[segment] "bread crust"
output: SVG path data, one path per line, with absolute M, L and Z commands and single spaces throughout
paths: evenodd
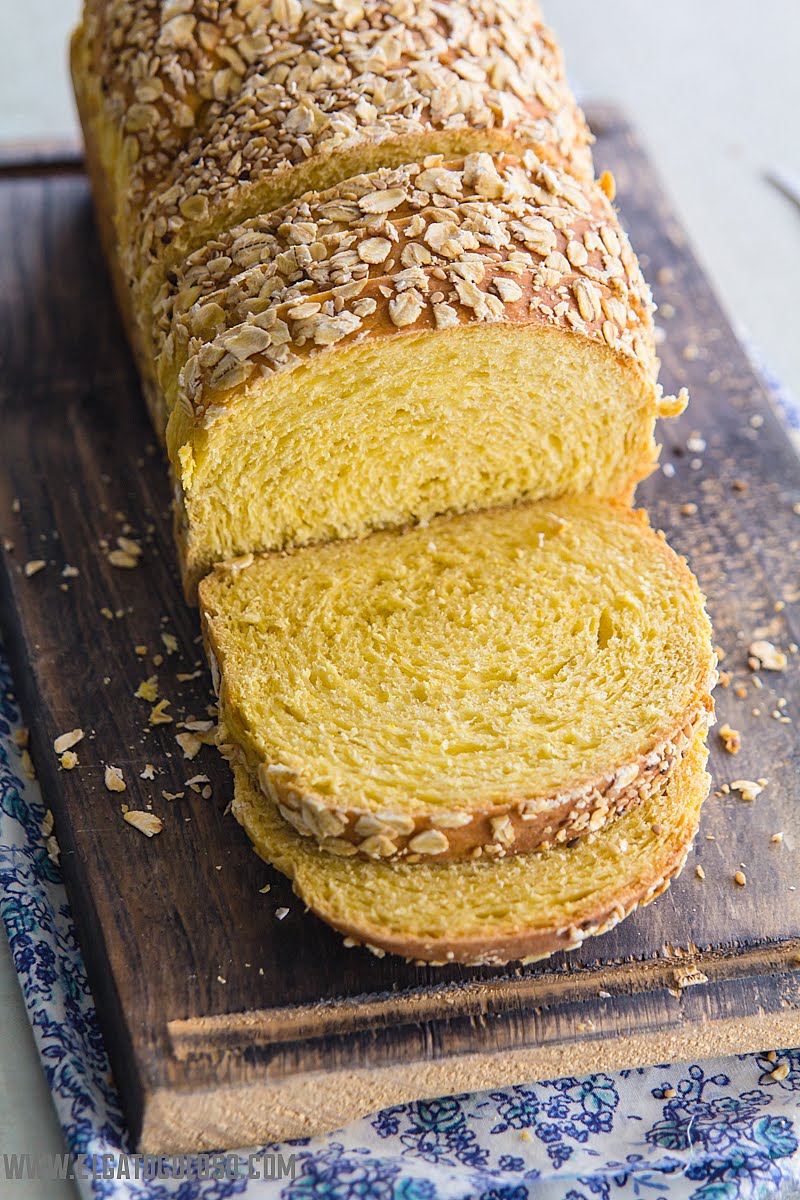
M 84 164 L 90 183 L 97 228 L 113 290 L 128 342 L 139 372 L 144 396 L 152 424 L 160 440 L 164 443 L 168 413 L 164 395 L 157 383 L 150 339 L 143 326 L 140 313 L 135 304 L 134 282 L 126 278 L 123 270 L 114 217 L 114 201 L 109 176 L 104 167 L 97 132 L 97 98 L 91 93 L 93 78 L 85 65 L 86 45 L 80 28 L 73 33 L 70 44 L 70 68 L 76 105 L 84 142 Z
M 702 595 L 686 560 L 675 555 L 663 537 L 651 532 L 645 512 L 613 506 L 619 518 L 650 537 L 668 572 L 677 574 L 688 593 L 694 597 L 698 627 L 694 681 L 691 697 L 682 711 L 636 755 L 593 777 L 571 780 L 555 793 L 521 795 L 506 803 L 465 810 L 462 798 L 454 794 L 452 804 L 422 813 L 349 808 L 342 800 L 316 791 L 301 775 L 274 769 L 234 740 L 240 722 L 226 686 L 226 652 L 215 632 L 212 582 L 201 586 L 201 630 L 219 703 L 221 748 L 232 764 L 244 764 L 257 788 L 297 833 L 338 856 L 413 863 L 485 857 L 499 859 L 565 844 L 587 833 L 593 833 L 656 793 L 698 739 L 705 737 L 715 718 L 712 692 L 717 680 L 717 665 Z M 217 570 L 238 572 L 252 564 L 253 556 L 243 561 L 219 565 Z M 428 528 L 433 539 L 444 517 L 435 519 Z
M 653 796 L 698 736 L 705 736 L 713 719 L 714 704 L 710 694 L 705 694 L 693 710 L 676 721 L 672 731 L 648 751 L 605 774 L 576 784 L 553 795 L 524 797 L 483 811 L 464 811 L 455 804 L 452 812 L 415 817 L 394 813 L 353 812 L 323 804 L 319 796 L 304 794 L 287 786 L 262 763 L 257 770 L 253 780 L 267 798 L 276 804 L 283 818 L 302 836 L 312 838 L 331 853 L 392 861 L 427 862 L 433 852 L 438 862 L 485 856 L 494 859 L 541 850 L 573 841 L 588 832 L 597 832 L 609 822 Z M 423 848 L 426 834 L 434 849 L 427 854 Z M 442 850 L 442 836 L 447 846 Z
M 608 931 L 639 907 L 644 907 L 666 890 L 672 880 L 680 874 L 696 834 L 701 806 L 708 793 L 711 779 L 704 770 L 707 753 L 704 742 L 698 736 L 687 755 L 663 783 L 662 793 L 674 793 L 658 848 L 646 870 L 628 879 L 621 878 L 619 888 L 612 894 L 587 895 L 578 920 L 567 919 L 554 910 L 552 923 L 533 927 L 512 927 L 498 934 L 425 937 L 410 931 L 400 934 L 368 920 L 358 921 L 341 916 L 320 892 L 305 883 L 305 875 L 295 876 L 291 849 L 269 844 L 270 819 L 265 824 L 259 814 L 259 806 L 270 803 L 256 792 L 244 766 L 234 768 L 236 786 L 233 813 L 248 834 L 260 856 L 293 879 L 295 891 L 314 913 L 354 943 L 364 945 L 375 953 L 394 953 L 424 964 L 441 965 L 457 962 L 467 965 L 501 965 L 512 961 L 535 962 L 560 951 L 576 949 L 588 938 Z M 317 871 L 325 873 L 325 852 L 320 849 Z M 455 889 L 458 864 L 443 867 L 451 871 Z M 554 852 L 568 855 L 573 852 L 568 848 Z M 487 873 L 487 886 L 491 887 L 491 878 Z
M 162 362 L 161 377 L 166 386 L 181 371 L 176 396 L 182 433 L 184 414 L 205 429 L 250 381 L 310 365 L 318 356 L 379 338 L 437 331 L 477 322 L 552 328 L 578 334 L 632 362 L 657 398 L 652 298 L 629 243 L 603 191 L 595 185 L 582 185 L 528 153 L 522 157 L 475 154 L 453 164 L 430 157 L 426 162 L 359 177 L 324 194 L 304 196 L 296 205 L 236 227 L 187 260 L 162 290 L 154 309 L 153 346 Z
M 368 11 L 311 1 L 240 5 L 231 0 L 185 12 L 167 12 L 157 0 L 88 0 L 84 14 L 85 72 L 103 85 L 96 115 L 118 167 L 114 198 L 120 245 L 128 273 L 140 275 L 155 261 L 162 271 L 217 230 L 307 190 L 323 172 L 341 178 L 359 172 L 367 157 L 376 165 L 418 158 L 448 141 L 454 149 L 471 130 L 489 144 L 538 145 L 544 154 L 589 178 L 592 172 L 588 129 L 566 83 L 560 48 L 528 0 L 446 0 L 434 7 L 412 0 L 401 13 L 391 0 L 373 0 Z

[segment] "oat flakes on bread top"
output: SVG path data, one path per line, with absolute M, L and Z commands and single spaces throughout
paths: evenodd
M 428 528 L 389 533 L 221 566 L 201 583 L 200 600 L 206 646 L 218 680 L 221 736 L 228 757 L 243 763 L 289 824 L 333 853 L 398 860 L 513 855 L 599 829 L 610 817 L 646 799 L 711 719 L 715 660 L 702 596 L 688 567 L 638 514 L 623 506 L 588 500 L 562 500 L 433 521 Z
M 247 552 L 329 540 L 453 511 L 566 493 L 630 499 L 635 484 L 653 468 L 655 416 L 676 411 L 674 399 L 664 400 L 657 384 L 650 293 L 605 193 L 537 160 L 475 154 L 452 164 L 439 159 L 358 177 L 323 195 L 308 196 L 279 213 L 253 219 L 211 242 L 178 269 L 157 300 L 153 338 L 176 493 L 177 532 L 188 596 L 213 562 Z
M 366 862 L 356 858 L 337 858 L 291 829 L 278 813 L 275 805 L 254 787 L 244 767 L 236 766 L 233 812 L 263 858 L 292 879 L 295 892 L 313 912 L 342 933 L 378 952 L 389 952 L 431 963 L 501 964 L 513 960 L 532 961 L 579 946 L 587 937 L 608 931 L 636 908 L 650 903 L 680 873 L 697 830 L 700 810 L 711 784 L 705 769 L 707 750 L 700 735 L 650 798 L 605 828 L 570 847 L 560 846 L 540 854 L 511 856 L 500 861 L 406 863 Z
M 566 83 L 561 52 L 551 32 L 541 23 L 538 5 L 525 0 L 374 0 L 368 5 L 354 0 L 86 0 L 83 21 L 73 40 L 73 77 L 87 140 L 92 142 L 125 275 L 129 284 L 155 265 L 159 272 L 215 233 L 248 216 L 271 210 L 309 189 L 318 190 L 365 170 L 420 159 L 430 152 L 462 154 L 474 149 L 514 150 L 535 145 L 543 156 L 591 177 L 588 129 Z

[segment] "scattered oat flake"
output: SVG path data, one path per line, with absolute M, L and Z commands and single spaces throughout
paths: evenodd
M 65 770 L 71 770 L 78 766 L 79 760 L 77 754 L 71 750 L 67 750 L 60 756 L 59 761 L 61 768 Z
M 66 564 L 61 571 L 62 578 L 74 578 L 79 576 L 80 572 L 76 567 Z
M 275 910 L 275 915 L 278 920 L 282 920 L 288 915 L 290 911 L 288 907 L 282 907 Z
M 120 549 L 114 549 L 109 552 L 107 556 L 108 561 L 113 567 L 123 569 L 130 569 L 135 568 L 138 564 L 138 557 Z
M 194 787 L 198 785 L 206 784 L 210 782 L 209 777 L 205 774 L 198 774 L 185 781 L 186 786 Z
M 36 780 L 36 774 L 32 759 L 28 750 L 27 749 L 23 749 L 20 760 L 23 772 L 29 780 Z
M 165 711 L 171 702 L 166 699 L 161 699 L 152 709 L 149 718 L 149 723 L 154 726 L 160 724 L 171 723 L 174 719 Z
M 41 835 L 46 838 L 52 834 L 54 827 L 54 816 L 51 809 L 48 808 L 42 821 L 40 828 Z
M 184 798 L 185 794 L 183 791 L 172 793 L 162 789 L 162 797 L 168 801 L 172 801 Z
M 772 843 L 780 843 L 783 841 L 784 835 L 782 831 L 778 831 L 772 835 L 770 839 Z
M 221 984 L 225 985 L 227 981 L 225 977 L 218 975 L 217 977 L 217 981 Z
M 199 738 L 193 733 L 188 732 L 176 734 L 176 741 L 180 746 L 186 759 L 194 759 L 201 749 L 203 744 Z
M 701 865 L 697 865 L 695 869 L 697 878 L 701 880 L 705 880 L 705 871 Z
M 147 646 L 142 644 L 134 646 L 134 651 L 137 656 L 142 657 L 146 656 L 147 652 Z
M 155 778 L 155 769 L 153 763 L 147 763 L 140 774 L 140 778 L 147 780 L 151 780 Z
M 271 885 L 268 883 L 258 890 L 260 894 L 265 894 L 269 893 L 271 889 Z
M 142 555 L 143 551 L 139 542 L 129 537 L 120 536 L 117 539 L 117 546 L 126 554 L 133 557 L 138 557 Z
M 162 632 L 161 639 L 166 649 L 168 654 L 177 653 L 179 648 L 177 639 L 175 635 L 169 632 Z
M 142 699 L 152 704 L 158 699 L 158 675 L 153 675 L 141 682 L 134 695 L 137 698 Z
M 80 742 L 85 736 L 82 728 L 75 728 L 56 737 L 53 743 L 53 747 L 56 754 L 60 755 L 69 750 Z
M 781 671 L 785 670 L 787 665 L 787 655 L 778 649 L 772 642 L 765 640 L 756 640 L 750 644 L 748 663 L 753 670 L 764 669 L 764 670 Z
M 747 801 L 754 801 L 763 790 L 765 785 L 759 781 L 755 781 L 743 779 L 739 779 L 731 782 L 730 789 L 739 792 L 742 800 Z
M 46 567 L 46 561 L 42 559 L 29 560 L 24 566 L 24 573 L 26 577 L 30 578 Z
M 186 682 L 194 680 L 200 677 L 202 673 L 201 668 L 191 673 L 177 673 L 176 678 L 178 682 Z
M 114 792 L 122 792 L 126 790 L 126 784 L 123 777 L 122 769 L 113 765 L 109 765 L 105 767 L 104 778 L 105 785 L 108 790 Z
M 786 1079 L 789 1074 L 790 1068 L 788 1062 L 784 1060 L 778 1064 L 770 1074 L 770 1078 L 778 1082 Z
M 159 833 L 163 830 L 163 822 L 160 817 L 152 813 L 139 810 L 130 810 L 124 813 L 124 820 L 138 830 L 147 837 L 152 837 Z
M 739 731 L 732 728 L 727 722 L 719 727 L 718 734 L 720 739 L 726 751 L 731 754 L 737 754 L 741 747 L 741 735 Z
M 23 749 L 27 747 L 29 742 L 29 729 L 25 727 L 20 727 L 14 731 L 13 740 L 18 747 Z
M 52 835 L 46 839 L 46 844 L 48 857 L 57 867 L 60 863 L 60 847 L 55 835 Z

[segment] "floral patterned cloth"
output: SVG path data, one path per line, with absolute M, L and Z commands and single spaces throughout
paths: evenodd
M 628 1200 L 723 1200 L 800 1196 L 800 1050 L 778 1051 L 777 1061 L 789 1067 L 785 1078 L 775 1078 L 775 1059 L 764 1054 L 568 1078 L 393 1107 L 327 1137 L 257 1149 L 295 1155 L 295 1178 L 137 1181 L 92 1179 L 79 1184 L 83 1195 L 124 1200 L 212 1200 L 244 1195 L 249 1200 Z M 19 722 L 9 672 L 0 647 L 0 909 L 44 1069 L 70 1151 L 77 1155 L 126 1152 L 126 1130 L 100 1034 L 59 870 L 49 859 L 41 827 L 46 812 L 36 783 L 24 782 L 12 735 Z M 788 412 L 797 437 L 796 412 Z

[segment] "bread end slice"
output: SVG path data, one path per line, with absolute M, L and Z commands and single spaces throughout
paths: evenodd
M 596 835 L 590 835 L 574 846 L 494 861 L 394 864 L 335 857 L 295 832 L 252 782 L 244 766 L 235 766 L 234 813 L 262 858 L 292 879 L 295 893 L 319 917 L 351 939 L 379 953 L 391 952 L 425 963 L 501 964 L 513 960 L 529 962 L 579 946 L 587 937 L 608 931 L 634 910 L 651 902 L 680 873 L 697 831 L 701 807 L 710 789 L 705 740 L 699 736 L 656 794 Z

